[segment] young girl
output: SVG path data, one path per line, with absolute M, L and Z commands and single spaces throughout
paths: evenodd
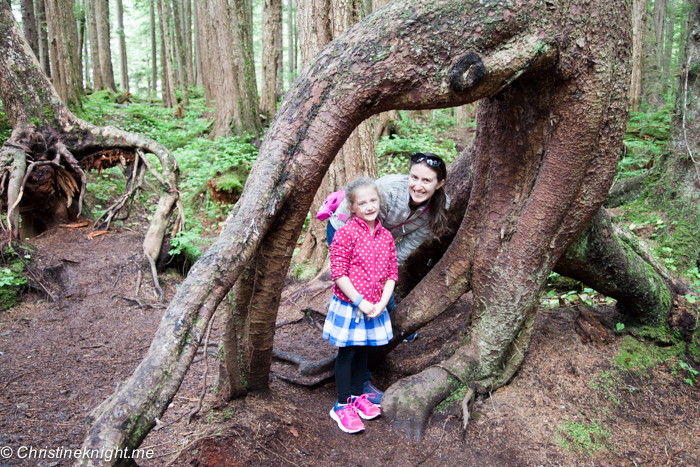
M 336 232 L 330 248 L 331 276 L 334 281 L 333 296 L 324 325 L 323 336 L 339 348 L 335 371 L 338 398 L 330 414 L 343 432 L 354 433 L 364 430 L 364 425 L 359 417 L 370 420 L 381 415 L 380 409 L 369 401 L 363 393 L 364 378 L 367 367 L 367 346 L 379 346 L 387 344 L 393 336 L 390 320 L 386 307 L 392 295 L 398 275 L 398 271 L 393 237 L 377 218 L 380 210 L 380 194 L 373 180 L 361 177 L 350 183 L 345 190 L 347 203 L 353 216 L 345 225 Z

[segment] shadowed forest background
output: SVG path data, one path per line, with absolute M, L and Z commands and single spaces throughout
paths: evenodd
M 605 207 L 555 264 L 542 286 L 526 331 L 525 353 L 508 354 L 501 376 L 477 388 L 457 377 L 435 398 L 423 408 L 425 421 L 404 427 L 381 420 L 362 437 L 327 439 L 333 427 L 325 411 L 335 397 L 332 376 L 323 365 L 335 351 L 319 339 L 330 291 L 324 223 L 314 217 L 325 197 L 359 175 L 374 177 L 408 172 L 411 152 L 433 152 L 454 166 L 448 187 L 473 189 L 460 174 L 471 171 L 479 116 L 507 104 L 493 96 L 451 108 L 382 111 L 359 123 L 338 151 L 312 202 L 299 236 L 289 239 L 291 265 L 259 252 L 282 250 L 288 213 L 279 216 L 266 236 L 251 223 L 243 244 L 253 232 L 268 241 L 257 248 L 211 319 L 197 329 L 191 364 L 183 357 L 172 372 L 183 375 L 173 398 L 152 403 L 121 442 L 130 447 L 153 448 L 157 457 L 138 465 L 442 465 L 700 465 L 699 405 L 700 337 L 696 326 L 700 285 L 700 136 L 698 114 L 700 4 L 695 0 L 635 0 L 631 6 L 629 50 L 629 118 Z M 167 306 L 191 270 L 239 212 L 236 207 L 261 149 L 268 149 L 267 131 L 285 125 L 277 110 L 288 92 L 297 92 L 328 50 L 348 48 L 345 32 L 367 16 L 387 6 L 387 1 L 344 2 L 309 0 L 6 0 L 39 66 L 71 116 L 101 129 L 113 127 L 141 137 L 102 147 L 100 137 L 75 153 L 82 170 L 45 165 L 26 175 L 18 198 L 3 175 L 3 242 L 0 293 L 0 446 L 93 446 L 102 435 L 86 435 L 107 409 L 105 404 L 144 359 Z M 394 345 L 392 353 L 376 357 L 374 377 L 383 390 L 436 367 L 459 352 L 472 321 L 474 296 L 469 290 L 430 319 L 401 322 L 401 331 L 419 330 L 416 343 Z M 413 303 L 410 293 L 446 253 L 453 236 L 430 241 L 407 263 L 398 294 Z M 41 113 L 21 119 L 0 105 L 0 140 L 12 152 L 21 122 L 41 129 Z M 272 357 L 255 353 L 266 338 L 256 338 L 244 309 L 268 311 L 264 325 L 274 333 Z M 637 311 L 658 298 L 664 311 L 659 322 L 648 321 Z M 601 231 L 632 258 L 628 264 L 598 244 Z M 59 133 L 28 138 L 47 155 Z M 551 59 L 539 47 L 532 59 L 534 74 Z M 236 326 L 245 328 L 245 339 L 231 342 Z M 311 375 L 300 369 L 309 362 L 319 367 Z M 281 297 L 264 296 L 283 283 Z M 457 203 L 463 217 L 469 197 Z M 151 151 L 151 139 L 165 148 Z M 557 9 L 547 0 L 541 11 Z M 15 458 L 8 465 L 31 465 Z

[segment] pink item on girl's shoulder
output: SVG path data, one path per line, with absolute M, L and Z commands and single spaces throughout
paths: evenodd
M 345 194 L 344 190 L 338 190 L 328 195 L 324 201 L 322 206 L 316 216 L 318 220 L 322 221 L 328 219 L 336 210 L 340 204 L 345 198 Z

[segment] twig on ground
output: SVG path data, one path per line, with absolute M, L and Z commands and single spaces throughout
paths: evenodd
M 442 432 L 437 445 L 424 459 L 413 465 L 416 467 L 425 462 L 435 453 L 440 446 L 445 432 L 446 423 L 452 418 L 453 418 L 453 415 L 451 415 L 446 418 L 444 424 L 443 422 Z
M 35 372 L 35 370 L 31 370 L 33 371 L 26 372 L 16 377 L 11 379 L 4 384 L 0 389 L 0 393 L 1 392 L 10 384 L 15 381 L 27 375 Z

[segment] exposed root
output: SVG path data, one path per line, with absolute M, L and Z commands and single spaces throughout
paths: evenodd
M 332 355 L 321 360 L 316 361 L 312 361 L 293 353 L 280 351 L 276 349 L 273 349 L 272 356 L 277 359 L 293 363 L 298 365 L 299 374 L 302 376 L 315 376 L 333 370 L 336 358 L 336 355 Z
M 443 369 L 436 367 L 430 367 L 422 372 L 403 379 L 394 384 L 386 391 L 382 401 L 383 412 L 388 418 L 393 428 L 397 429 L 416 441 L 421 442 L 423 432 L 433 408 L 459 387 L 460 383 L 458 379 Z

